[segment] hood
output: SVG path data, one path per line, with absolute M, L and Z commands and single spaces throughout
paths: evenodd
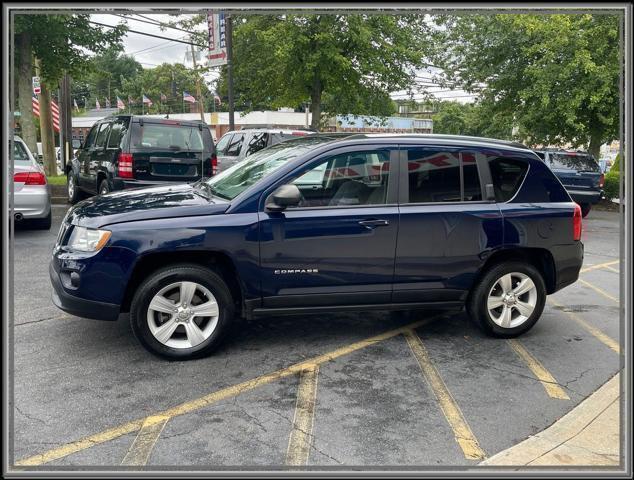
M 230 204 L 226 201 L 215 197 L 211 200 L 199 194 L 197 189 L 188 184 L 133 189 L 119 191 L 93 197 L 78 203 L 68 213 L 65 220 L 72 224 L 93 228 L 98 228 L 109 224 L 134 221 L 175 217 L 218 214 L 225 212 Z

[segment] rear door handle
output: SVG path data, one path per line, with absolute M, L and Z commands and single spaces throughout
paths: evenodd
M 367 220 L 363 220 L 358 222 L 359 224 L 360 225 L 370 229 L 381 226 L 387 226 L 389 225 L 389 221 L 384 219 L 369 219 Z

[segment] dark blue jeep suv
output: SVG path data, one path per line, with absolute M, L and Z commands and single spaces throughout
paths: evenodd
M 72 208 L 63 220 L 50 265 L 54 304 L 65 311 L 83 317 L 112 320 L 129 311 L 133 331 L 141 343 L 153 353 L 170 358 L 193 358 L 212 352 L 237 314 L 247 318 L 258 315 L 350 310 L 422 308 L 466 309 L 472 319 L 491 335 L 511 338 L 529 330 L 539 318 L 548 295 L 576 281 L 582 264 L 581 211 L 549 168 L 531 151 L 519 144 L 479 138 L 436 135 L 356 135 L 344 137 L 323 134 L 292 140 L 264 149 L 216 176 L 196 183 L 113 192 L 84 200 Z

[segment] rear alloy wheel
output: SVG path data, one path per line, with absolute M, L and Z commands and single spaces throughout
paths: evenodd
M 591 204 L 587 203 L 582 203 L 584 204 L 580 204 L 582 216 L 584 219 L 590 212 L 592 207 Z
M 545 303 L 546 293 L 545 285 L 541 275 L 532 265 L 520 262 L 509 262 L 494 266 L 485 273 L 474 288 L 467 306 L 470 316 L 488 334 L 500 337 L 514 337 L 522 334 L 532 328 L 542 314 Z
M 183 264 L 169 267 L 155 272 L 139 287 L 132 302 L 130 319 L 134 334 L 145 347 L 156 355 L 181 360 L 208 355 L 217 347 L 233 318 L 234 313 L 233 300 L 230 292 L 223 280 L 213 271 L 193 265 Z
M 108 182 L 107 179 L 103 179 L 100 184 L 99 189 L 99 195 L 109 193 L 111 190 Z

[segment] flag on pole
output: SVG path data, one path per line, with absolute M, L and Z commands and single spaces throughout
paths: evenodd
M 117 96 L 117 108 L 120 109 L 125 109 L 125 105 L 123 101 Z
M 153 103 L 147 96 L 143 95 L 142 101 L 143 103 L 149 105 L 147 106 L 152 106 Z
M 193 96 L 188 93 L 184 91 L 183 94 L 183 100 L 190 103 L 195 103 L 196 101 L 196 100 Z
M 59 119 L 59 108 L 57 104 L 51 99 L 51 112 L 53 123 L 53 127 L 56 132 L 60 132 Z M 40 118 L 40 111 L 39 100 L 35 94 L 33 94 L 32 99 L 32 107 L 33 113 L 36 117 Z
M 135 103 L 133 98 L 129 96 L 128 98 L 128 102 L 130 105 L 134 105 Z
M 73 99 L 74 107 L 76 111 L 79 111 L 79 109 L 76 99 Z
M 167 96 L 162 93 L 161 92 L 160 97 L 161 101 L 163 102 L 167 101 Z
M 108 98 L 107 97 L 105 102 L 106 108 L 111 108 L 110 99 Z
M 97 97 L 96 100 L 96 109 L 98 110 L 102 109 L 101 108 L 100 104 Z
M 214 101 L 218 103 L 218 105 L 219 105 L 223 104 L 221 103 L 221 99 L 218 95 L 214 95 Z

